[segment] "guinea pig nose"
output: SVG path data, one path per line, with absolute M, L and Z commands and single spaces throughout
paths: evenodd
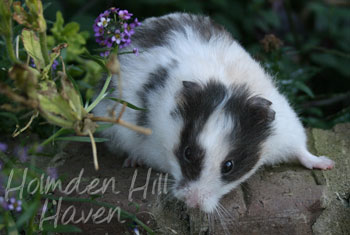
M 191 199 L 187 199 L 186 201 L 186 205 L 191 208 L 198 208 L 199 206 L 198 201 L 193 200 Z
M 197 193 L 193 193 L 190 195 L 186 196 L 185 203 L 186 201 L 187 206 L 191 208 L 195 208 L 199 207 L 199 198 Z

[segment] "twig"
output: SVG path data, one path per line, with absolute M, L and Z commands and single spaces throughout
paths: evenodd
M 151 129 L 138 126 L 132 124 L 122 120 L 122 119 L 119 120 L 111 118 L 105 117 L 92 117 L 91 120 L 94 121 L 106 122 L 115 123 L 130 129 L 143 134 L 148 135 L 152 134 L 152 130 Z
M 10 112 L 16 113 L 24 109 L 23 106 L 15 107 L 11 106 L 13 105 L 7 104 L 2 104 L 4 105 L 0 105 L 0 109 L 3 109 Z
M 13 138 L 17 137 L 18 135 L 24 131 L 29 128 L 34 119 L 38 117 L 39 113 L 37 110 L 31 117 L 29 121 L 26 125 L 25 127 L 24 127 L 18 131 L 17 130 L 19 126 L 18 124 L 16 128 L 16 129 L 12 135 Z
M 123 106 L 121 112 L 120 112 L 118 117 L 117 120 L 117 121 L 121 121 L 120 120 L 122 116 L 125 111 L 127 104 L 125 103 L 123 103 Z
M 91 142 L 93 154 L 93 159 L 96 172 L 98 169 L 99 171 L 99 167 L 97 155 L 97 150 L 95 141 L 92 133 L 90 129 L 88 129 L 88 132 Z

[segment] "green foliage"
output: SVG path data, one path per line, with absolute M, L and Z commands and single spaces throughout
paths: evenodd
M 60 43 L 66 43 L 70 46 L 67 48 L 67 52 L 65 56 L 66 61 L 69 62 L 77 60 L 78 56 L 84 53 L 86 50 L 85 46 L 87 38 L 89 37 L 89 33 L 86 31 L 80 32 L 80 25 L 75 22 L 71 22 L 65 25 L 64 24 L 64 20 L 62 16 L 62 13 L 58 11 L 56 14 L 56 21 L 53 26 L 50 30 L 52 35 L 48 37 L 48 43 L 51 47 Z

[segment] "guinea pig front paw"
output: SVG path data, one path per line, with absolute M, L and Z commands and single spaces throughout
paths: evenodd
M 319 169 L 326 170 L 331 169 L 335 166 L 335 162 L 327 157 L 323 156 L 318 157 L 309 153 L 305 154 L 302 154 L 298 156 L 298 158 L 302 165 L 310 169 Z
M 122 166 L 124 168 L 131 168 L 142 167 L 144 165 L 142 161 L 139 159 L 131 158 L 129 157 L 125 159 Z

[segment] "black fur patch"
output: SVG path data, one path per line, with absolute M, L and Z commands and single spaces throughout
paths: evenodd
M 148 110 L 140 112 L 139 113 L 137 120 L 137 124 L 140 126 L 148 126 L 149 124 L 148 111 L 149 102 L 147 97 L 149 93 L 155 92 L 161 88 L 164 88 L 166 82 L 169 77 L 169 73 L 167 69 L 167 68 L 160 66 L 153 72 L 149 74 L 148 82 L 143 85 L 142 90 L 138 91 L 138 95 L 141 100 L 142 106 L 143 107 Z
M 172 32 L 178 32 L 184 34 L 187 38 L 185 27 L 190 26 L 193 30 L 199 34 L 200 38 L 204 41 L 209 41 L 213 36 L 218 35 L 225 35 L 231 37 L 229 33 L 220 25 L 215 23 L 208 17 L 197 15 L 182 13 L 178 19 L 178 17 L 170 16 L 165 17 L 146 22 L 135 30 L 135 34 L 133 36 L 133 40 L 137 46 L 141 48 L 146 49 L 158 46 L 165 46 L 169 44 L 169 37 Z
M 250 94 L 249 90 L 244 86 L 235 87 L 233 94 L 230 98 L 225 107 L 226 112 L 231 115 L 234 121 L 234 128 L 230 136 L 232 149 L 222 164 L 222 165 L 228 160 L 233 160 L 234 164 L 232 171 L 227 174 L 222 174 L 222 179 L 227 182 L 233 181 L 238 179 L 251 170 L 257 163 L 260 157 L 261 146 L 268 136 L 272 134 L 272 122 L 275 118 L 275 112 L 270 108 L 271 102 L 259 96 L 254 96 L 249 98 Z
M 203 41 L 208 41 L 214 36 L 221 35 L 225 35 L 231 38 L 231 35 L 226 31 L 222 25 L 215 23 L 211 18 L 201 15 L 185 14 L 184 13 L 182 18 L 181 16 L 181 22 L 182 24 L 191 26 L 194 31 L 198 33 Z
M 198 137 L 209 117 L 216 108 L 225 98 L 227 90 L 223 84 L 213 81 L 211 81 L 203 86 L 199 84 L 185 81 L 183 82 L 184 86 L 181 92 L 177 109 L 184 121 L 184 126 L 181 132 L 181 139 L 179 145 L 173 150 L 178 159 L 182 172 L 185 181 L 195 180 L 199 177 L 202 167 L 205 151 L 203 147 L 198 144 Z M 191 148 L 192 156 L 189 160 L 184 157 L 184 154 L 187 146 Z

